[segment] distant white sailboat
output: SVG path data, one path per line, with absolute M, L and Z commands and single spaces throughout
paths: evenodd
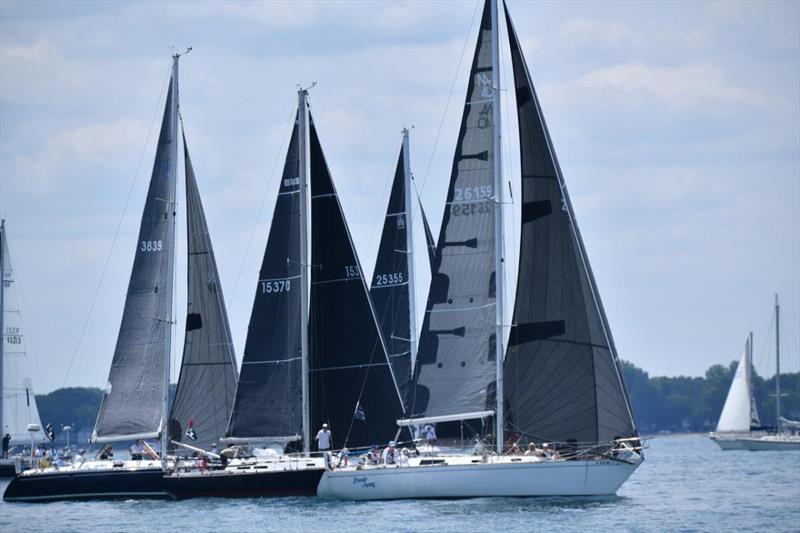
M 0 327 L 2 334 L 0 348 L 0 439 L 9 436 L 8 446 L 11 451 L 14 446 L 23 446 L 41 442 L 46 440 L 41 424 L 28 367 L 18 290 L 9 252 L 5 220 L 0 222 L 0 271 L 2 275 L 0 286 Z M 10 458 L 0 457 L 0 477 L 12 477 L 16 474 L 17 462 Z
M 775 300 L 776 365 L 776 417 L 777 433 L 767 433 L 761 426 L 756 404 L 752 391 L 752 356 L 753 350 L 752 331 L 749 335 L 745 350 L 739 363 L 728 393 L 716 430 L 708 436 L 724 450 L 743 450 L 756 451 L 779 450 L 800 450 L 800 423 L 783 418 L 780 411 L 780 346 L 779 305 L 777 294 Z

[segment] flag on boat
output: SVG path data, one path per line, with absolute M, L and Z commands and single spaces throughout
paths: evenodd
M 185 432 L 185 436 L 189 439 L 193 441 L 197 441 L 197 435 L 194 429 L 194 425 L 193 418 L 190 418 L 189 421 L 188 426 Z
M 55 438 L 55 432 L 53 428 L 51 423 L 48 423 L 45 429 L 45 433 L 47 437 L 52 442 Z
M 365 412 L 363 408 L 360 404 L 360 401 L 358 401 L 356 407 L 354 415 L 355 420 L 365 421 L 366 417 Z

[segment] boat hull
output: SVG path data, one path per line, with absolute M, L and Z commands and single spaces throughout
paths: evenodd
M 318 489 L 318 495 L 323 498 L 349 500 L 410 499 L 439 498 L 562 496 L 594 496 L 613 495 L 637 467 L 638 463 L 602 460 L 598 461 L 551 461 L 516 463 L 487 463 L 463 465 L 412 466 L 341 470 L 324 472 Z
M 17 473 L 15 461 L 6 459 L 0 459 L 0 479 L 6 479 L 15 477 Z
M 723 451 L 738 450 L 742 450 L 746 449 L 743 445 L 740 437 L 724 437 L 716 435 L 711 435 L 709 438 L 719 446 Z
M 140 469 L 110 470 L 93 469 L 87 470 L 66 470 L 49 472 L 45 471 L 18 475 L 9 484 L 3 496 L 4 501 L 13 502 L 40 502 L 64 500 L 79 500 L 145 498 L 169 499 L 170 495 L 164 491 L 163 472 L 160 468 L 142 468 Z
M 749 438 L 741 439 L 741 444 L 743 448 L 749 451 L 783 451 L 800 450 L 800 437 L 790 438 L 785 438 L 765 437 L 763 438 Z
M 164 477 L 165 490 L 174 498 L 181 499 L 204 497 L 248 497 L 273 496 L 315 495 L 324 470 L 323 468 L 310 468 L 306 469 L 275 471 L 260 471 L 253 469 L 245 471 L 225 470 L 184 474 L 172 474 Z
M 800 450 L 800 437 L 792 436 L 782 436 L 768 435 L 759 437 L 743 435 L 724 437 L 717 435 L 711 435 L 710 438 L 723 450 L 772 451 L 781 451 Z

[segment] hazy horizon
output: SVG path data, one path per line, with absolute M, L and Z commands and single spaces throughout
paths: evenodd
M 105 386 L 118 330 L 153 156 L 172 50 L 194 47 L 181 61 L 181 110 L 221 276 L 239 362 L 286 146 L 285 136 L 296 105 L 296 84 L 319 82 L 309 95 L 321 140 L 364 269 L 371 274 L 403 126 L 412 126 L 411 164 L 434 234 L 438 233 L 475 36 L 475 2 L 223 2 L 4 2 L 0 2 L 0 215 L 7 219 L 11 253 L 24 304 L 27 346 L 35 392 L 44 393 L 65 386 Z M 620 355 L 653 376 L 702 375 L 709 366 L 738 360 L 749 330 L 755 333 L 755 370 L 766 378 L 774 372 L 774 339 L 770 325 L 774 293 L 780 294 L 782 371 L 800 370 L 800 2 L 659 3 L 599 2 L 508 2 L 539 95 Z M 181 356 L 185 291 L 185 258 L 177 270 L 175 357 Z M 121 228 L 92 314 L 86 319 L 119 221 Z M 511 177 L 520 169 L 511 146 L 503 169 Z M 424 298 L 429 280 L 423 275 L 417 293 Z M 185 241 L 185 220 L 178 221 L 178 241 Z M 85 322 L 86 330 L 68 373 Z

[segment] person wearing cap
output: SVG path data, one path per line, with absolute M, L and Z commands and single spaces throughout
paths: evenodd
M 330 468 L 329 458 L 330 448 L 331 450 L 332 435 L 327 423 L 323 423 L 315 438 L 317 442 L 318 450 L 322 453 L 326 468 Z
M 396 464 L 397 457 L 396 456 L 397 452 L 396 447 L 396 442 L 393 440 L 388 443 L 387 447 L 383 451 L 382 456 L 382 460 L 383 464 L 388 465 L 392 465 Z

